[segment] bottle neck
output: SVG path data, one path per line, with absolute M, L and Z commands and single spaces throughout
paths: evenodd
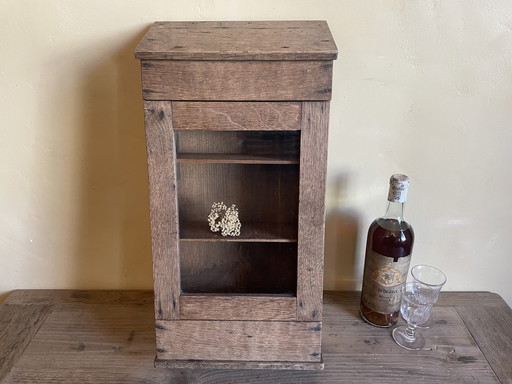
M 405 203 L 396 202 L 392 202 L 388 201 L 388 205 L 385 213 L 383 217 L 383 218 L 388 219 L 392 219 L 396 220 L 400 222 L 404 221 L 404 209 Z

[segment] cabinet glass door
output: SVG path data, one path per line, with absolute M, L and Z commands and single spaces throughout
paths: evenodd
M 297 284 L 297 251 L 300 131 L 191 131 L 175 131 L 180 263 L 181 289 L 183 294 L 255 294 L 295 297 Z M 207 219 L 214 202 L 222 202 L 229 207 L 233 204 L 238 208 L 241 231 L 239 236 L 223 236 L 218 232 L 211 232 Z

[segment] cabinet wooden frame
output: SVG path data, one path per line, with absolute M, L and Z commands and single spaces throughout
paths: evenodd
M 261 30 L 271 29 L 270 35 L 294 36 L 301 27 L 319 32 L 314 39 L 309 33 L 301 33 L 306 49 L 288 53 L 283 43 L 274 61 L 272 55 L 262 50 L 248 54 L 245 59 L 242 50 L 226 56 L 190 49 L 189 53 L 165 51 L 154 40 L 171 38 L 167 30 L 180 33 L 187 23 L 156 23 L 136 50 L 136 56 L 141 59 L 148 164 L 157 346 L 156 365 L 161 367 L 323 369 L 321 349 L 325 191 L 329 106 L 332 76 L 332 61 L 336 56 L 335 47 L 325 22 L 225 23 L 206 22 L 199 27 L 191 24 L 189 28 L 204 28 L 220 39 L 225 37 L 225 28 L 256 38 Z M 242 232 L 239 237 L 223 237 L 208 231 L 206 207 L 213 199 L 227 194 L 240 208 Z M 320 52 L 315 45 L 315 38 L 331 48 Z M 267 207 L 266 199 L 278 198 L 279 207 Z M 242 182 L 245 174 L 256 179 L 248 183 Z M 257 193 L 259 182 L 266 188 Z M 215 178 L 220 178 L 220 188 L 215 185 Z M 229 271 L 235 271 L 237 277 L 231 278 Z M 219 279 L 212 268 L 219 269 Z
M 180 305 L 181 287 L 179 253 L 179 243 L 176 168 L 175 141 L 172 120 L 172 102 L 164 101 L 145 101 L 146 126 L 152 233 L 155 285 L 155 319 L 180 319 Z M 321 309 L 322 293 L 324 216 L 326 156 L 329 102 L 303 102 L 300 128 L 301 134 L 300 177 L 298 240 L 297 319 L 304 321 L 321 321 Z M 250 299 L 245 304 L 249 306 Z

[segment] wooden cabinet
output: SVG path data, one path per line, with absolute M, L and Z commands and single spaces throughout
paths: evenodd
M 157 22 L 149 30 L 136 49 L 136 56 L 141 62 L 147 145 L 154 277 L 157 366 L 181 368 L 207 367 L 317 369 L 323 368 L 321 350 L 325 175 L 326 167 L 329 107 L 332 79 L 332 62 L 337 56 L 336 46 L 324 21 L 291 21 L 287 22 Z M 240 236 L 223 236 L 210 230 L 207 220 L 213 202 L 237 205 L 241 227 Z

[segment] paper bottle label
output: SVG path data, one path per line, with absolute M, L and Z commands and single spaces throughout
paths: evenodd
M 370 250 L 366 254 L 365 269 L 363 281 L 362 301 L 367 307 L 376 312 L 386 314 L 394 313 L 400 309 L 400 304 L 402 296 L 401 289 L 406 280 L 410 263 L 411 255 L 404 257 L 398 258 L 396 262 L 390 257 L 384 256 Z

